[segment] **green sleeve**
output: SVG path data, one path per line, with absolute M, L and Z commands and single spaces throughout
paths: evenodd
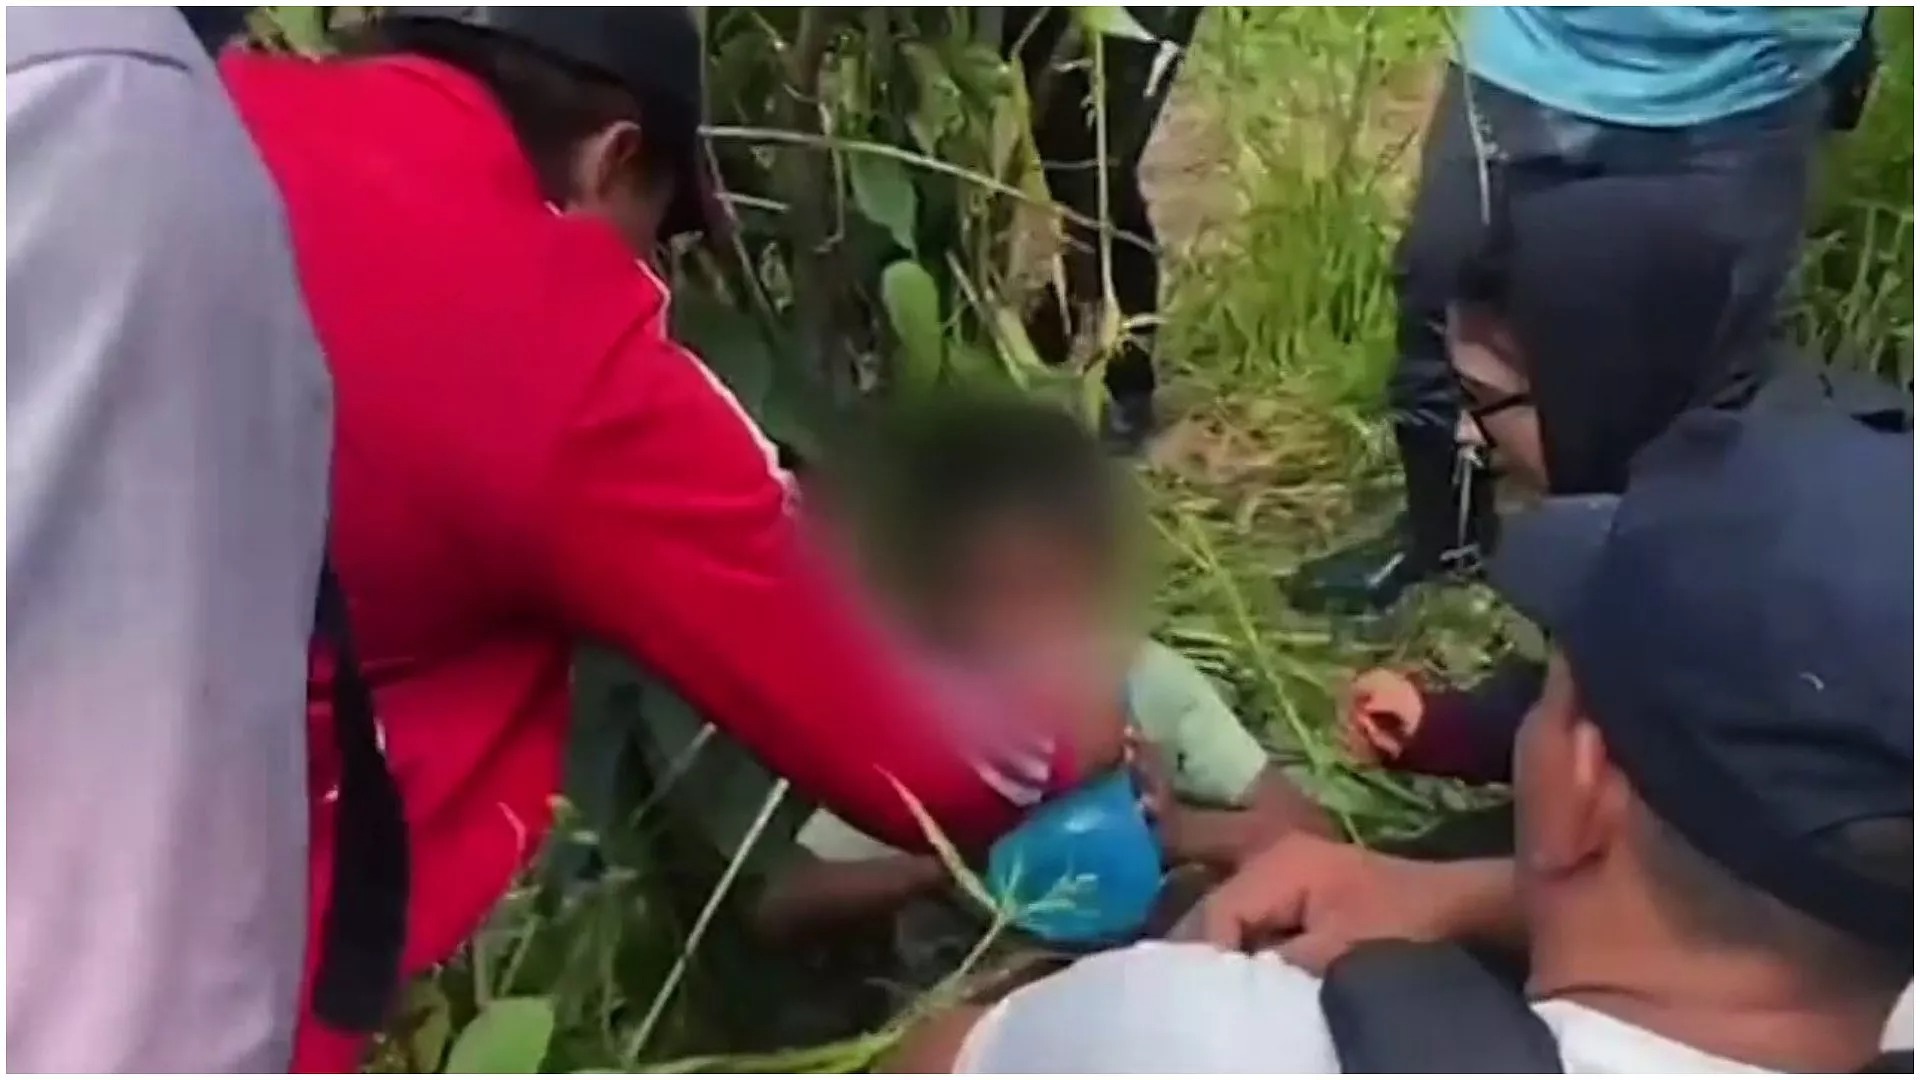
M 1180 653 L 1154 641 L 1145 642 L 1129 675 L 1129 697 L 1133 720 L 1145 737 L 1164 752 L 1173 768 L 1173 787 L 1180 796 L 1200 802 L 1228 806 L 1242 805 L 1270 759 L 1262 746 L 1233 713 L 1209 678 Z

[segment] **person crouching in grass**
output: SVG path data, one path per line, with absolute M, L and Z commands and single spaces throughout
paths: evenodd
M 1168 865 L 1228 870 L 1272 839 L 1293 829 L 1331 835 L 1327 818 L 1283 774 L 1202 673 L 1180 654 L 1133 631 L 1129 543 L 1133 513 L 1124 478 L 1074 417 L 1049 406 L 1024 400 L 977 399 L 906 412 L 861 458 L 847 490 L 859 495 L 842 509 L 861 518 L 860 534 L 907 623 L 958 666 L 1058 688 L 1101 705 L 1079 711 L 1101 730 L 1075 733 L 1087 744 L 1129 748 Z M 922 991 L 952 973 L 989 928 L 987 913 L 968 909 L 938 856 L 902 852 L 820 811 L 802 826 L 792 859 L 769 874 L 755 911 L 758 930 L 773 943 L 851 948 L 858 942 L 883 970 L 864 973 L 911 992 Z

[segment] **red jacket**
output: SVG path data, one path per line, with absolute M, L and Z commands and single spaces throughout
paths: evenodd
M 806 793 L 892 843 L 921 843 L 913 818 L 886 776 L 898 778 L 962 841 L 984 841 L 1012 823 L 1017 810 L 998 790 L 1041 756 L 1029 731 L 1007 770 L 979 769 L 954 728 L 960 710 L 913 675 L 826 560 L 806 542 L 770 447 L 702 364 L 666 337 L 667 288 L 604 224 L 550 208 L 505 120 L 481 86 L 456 71 L 415 57 L 337 63 L 232 55 L 222 66 L 235 100 L 284 196 L 306 295 L 336 381 L 337 426 L 332 543 L 409 820 L 414 876 L 405 964 L 414 972 L 446 959 L 477 927 L 541 840 L 558 786 L 568 724 L 570 651 L 585 636 L 620 647 L 659 675 Z M 337 776 L 326 708 L 313 708 L 314 898 L 325 897 L 333 850 L 329 793 Z M 350 1068 L 359 1044 L 304 1025 L 301 1068 Z

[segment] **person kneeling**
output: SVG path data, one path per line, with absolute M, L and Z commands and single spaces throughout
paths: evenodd
M 1911 431 L 1877 426 L 1829 405 L 1691 413 L 1643 453 L 1624 495 L 1551 499 L 1536 517 L 1515 523 L 1491 569 L 1495 587 L 1547 629 L 1555 649 L 1543 691 L 1523 723 L 1514 755 L 1519 851 L 1515 860 L 1425 867 L 1303 838 L 1285 838 L 1204 903 L 1198 922 L 1209 942 L 1148 944 L 1091 958 L 984 1011 L 956 1011 L 929 1023 L 900 1055 L 906 1071 L 1326 1072 L 1353 1063 L 1362 1048 L 1341 1042 L 1322 1004 L 1368 948 L 1339 955 L 1353 942 L 1522 926 L 1531 965 L 1525 1000 L 1513 995 L 1516 1038 L 1559 1059 L 1529 1072 L 1846 1071 L 1869 1065 L 1913 966 L 1913 443 Z M 1439 1059 L 1486 1049 L 1447 1039 L 1442 1025 L 1421 1067 L 1460 1072 Z M 1461 997 L 1445 986 L 1404 1007 L 1446 1018 Z M 1398 1026 L 1436 1032 L 1417 1012 Z
M 912 415 L 870 460 L 885 460 L 885 471 L 848 487 L 878 491 L 866 511 L 890 593 L 903 599 L 909 623 L 951 661 L 975 671 L 997 672 L 1111 703 L 1073 712 L 1100 718 L 1076 735 L 1110 761 L 1131 756 L 1167 863 L 1225 870 L 1294 828 L 1329 836 L 1328 820 L 1288 780 L 1196 666 L 1169 647 L 1114 630 L 1129 623 L 1126 571 L 1127 504 L 1119 477 L 1096 440 L 1067 413 L 1028 401 L 975 401 Z M 901 852 L 820 810 L 802 826 L 793 860 L 769 876 L 756 907 L 757 928 L 766 939 L 785 945 L 864 937 L 879 927 L 891 934 L 888 980 L 921 990 L 949 975 L 986 932 L 989 917 L 961 905 L 939 857 Z

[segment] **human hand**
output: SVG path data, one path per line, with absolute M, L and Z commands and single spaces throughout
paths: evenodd
M 1356 676 L 1344 696 L 1342 743 L 1349 756 L 1359 764 L 1380 765 L 1397 759 L 1411 742 L 1423 718 L 1424 708 L 1420 690 L 1412 680 L 1403 674 L 1387 669 L 1373 669 Z
M 1493 863 L 1421 863 L 1373 853 L 1359 847 L 1295 833 L 1284 837 L 1252 859 L 1201 903 L 1175 931 L 1175 938 L 1206 941 L 1224 948 L 1247 950 L 1273 947 L 1292 964 L 1317 973 L 1360 942 L 1380 939 L 1437 940 L 1466 936 L 1484 922 L 1493 922 L 1484 909 L 1510 899 Z
M 1181 805 L 1173 788 L 1171 767 L 1162 750 L 1130 728 L 1126 735 L 1125 758 L 1138 791 L 1141 810 L 1153 827 L 1161 848 L 1163 861 L 1170 865 L 1199 860 L 1199 853 L 1189 850 L 1190 831 L 1184 827 L 1189 812 Z
M 1176 806 L 1176 798 L 1173 791 L 1171 767 L 1160 749 L 1134 729 L 1130 728 L 1125 731 L 1123 746 L 1123 759 L 1131 773 L 1139 796 L 1141 808 L 1150 821 L 1156 821 Z

